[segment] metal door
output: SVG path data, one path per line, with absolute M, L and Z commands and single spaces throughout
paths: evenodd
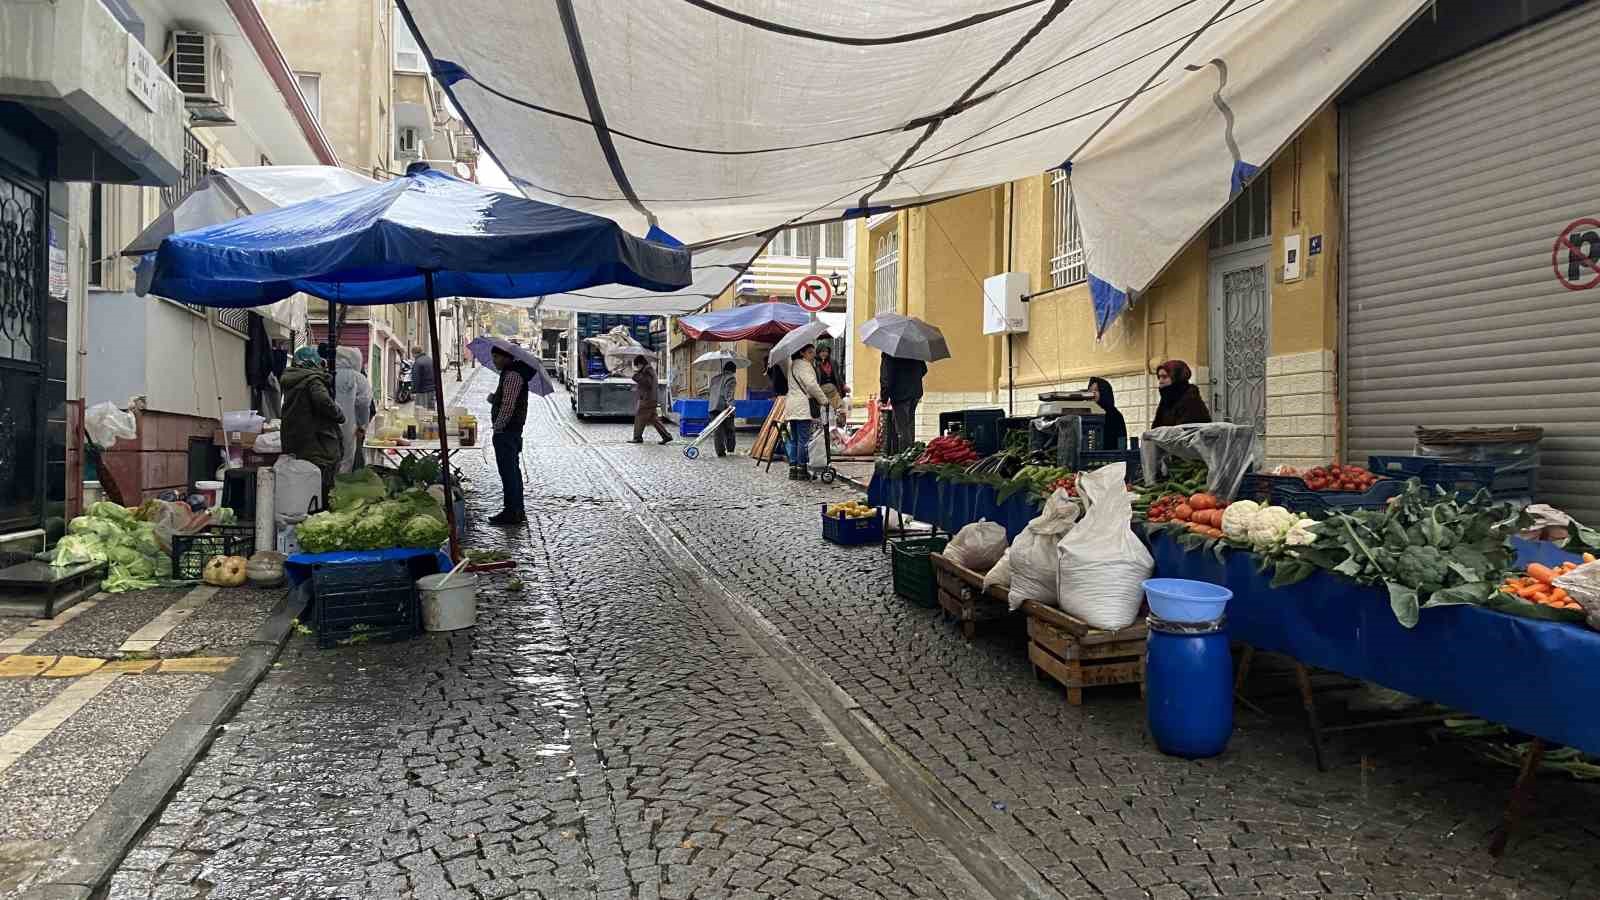
M 44 496 L 44 450 L 43 405 L 45 369 L 44 305 L 47 291 L 44 187 L 0 167 L 0 533 L 34 529 L 42 525 Z
M 1213 257 L 1210 264 L 1210 336 L 1213 419 L 1251 425 L 1264 441 L 1266 430 L 1266 361 L 1268 349 L 1270 286 L 1268 249 L 1259 248 Z

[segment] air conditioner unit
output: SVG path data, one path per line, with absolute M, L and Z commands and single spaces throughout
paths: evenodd
M 174 82 L 184 95 L 186 104 L 195 125 L 231 125 L 235 123 L 233 115 L 233 86 L 227 58 L 222 44 L 217 35 L 202 32 L 174 31 L 171 36 L 169 47 L 169 72 Z

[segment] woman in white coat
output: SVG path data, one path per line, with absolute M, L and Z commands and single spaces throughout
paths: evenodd
M 812 477 L 807 468 L 810 435 L 813 423 L 828 400 L 818 381 L 812 361 L 815 355 L 815 346 L 807 344 L 790 358 L 785 409 L 785 418 L 788 430 L 787 454 L 790 465 L 790 480 L 808 480 Z
M 335 402 L 344 417 L 341 427 L 342 455 L 337 472 L 348 473 L 353 469 L 371 419 L 372 397 L 370 382 L 362 370 L 362 354 L 356 347 L 339 346 L 336 353 Z

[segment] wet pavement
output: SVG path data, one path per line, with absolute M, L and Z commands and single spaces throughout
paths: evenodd
M 685 460 L 678 445 L 629 445 L 627 424 L 577 423 L 560 394 L 532 408 L 523 458 L 530 526 L 502 531 L 482 524 L 499 506 L 492 460 L 471 464 L 469 546 L 510 550 L 518 568 L 483 582 L 477 628 L 407 642 L 323 651 L 299 634 L 113 878 L 109 897 L 717 898 L 1110 897 L 1593 897 L 1600 893 L 1599 790 L 1550 779 L 1503 862 L 1483 853 L 1514 774 L 1410 730 L 1350 735 L 1332 742 L 1333 771 L 1317 774 L 1299 722 L 1244 716 L 1227 755 L 1193 763 L 1161 756 L 1146 738 L 1136 689 L 1103 689 L 1072 708 L 1055 685 L 1034 679 L 1015 629 L 998 628 L 968 643 L 951 624 L 892 595 L 888 561 L 876 548 L 838 548 L 820 540 L 818 505 L 848 496 L 845 486 L 797 485 L 742 458 Z M 490 382 L 483 372 L 464 396 L 481 407 Z

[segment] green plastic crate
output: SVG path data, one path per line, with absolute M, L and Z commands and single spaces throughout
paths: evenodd
M 949 538 L 938 537 L 900 540 L 891 544 L 893 587 L 896 594 L 920 606 L 931 608 L 938 605 L 937 588 L 930 555 L 944 551 Z

